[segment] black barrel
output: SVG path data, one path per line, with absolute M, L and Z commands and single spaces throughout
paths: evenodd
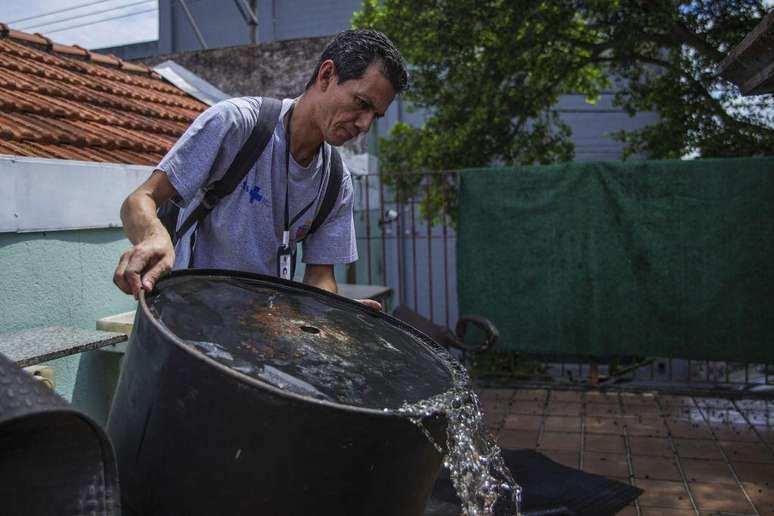
M 401 401 L 414 402 L 434 391 L 443 392 L 454 384 L 444 353 L 430 339 L 395 319 L 354 302 L 311 287 L 259 275 L 211 270 L 176 271 L 160 281 L 152 294 L 141 297 L 108 424 L 108 433 L 116 449 L 124 514 L 145 516 L 204 515 L 254 516 L 311 515 L 422 515 L 443 457 L 416 424 L 394 410 Z M 363 365 L 347 359 L 325 383 L 307 370 L 304 377 L 284 355 L 267 367 L 250 367 L 249 360 L 261 346 L 252 339 L 273 338 L 277 344 L 261 352 L 260 357 L 292 348 L 301 354 L 314 348 L 309 338 L 318 338 L 332 349 L 350 357 L 351 346 L 372 349 L 374 338 L 395 351 L 395 365 L 381 353 L 366 355 Z M 424 417 L 423 424 L 436 443 L 445 444 L 445 420 L 441 414 Z M 432 376 L 444 377 L 442 388 L 425 380 Z M 276 310 L 275 301 L 287 303 L 286 314 Z M 265 297 L 251 305 L 256 289 Z M 210 306 L 204 317 L 201 302 Z M 295 339 L 306 343 L 294 349 Z M 256 336 L 244 336 L 255 328 Z M 215 354 L 206 350 L 216 344 Z

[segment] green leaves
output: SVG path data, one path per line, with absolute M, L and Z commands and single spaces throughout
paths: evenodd
M 580 93 L 593 103 L 602 92 L 617 88 L 616 103 L 631 115 L 641 112 L 657 112 L 660 120 L 651 127 L 617 135 L 627 145 L 623 158 L 634 154 L 657 158 L 677 158 L 689 154 L 705 157 L 759 155 L 774 147 L 771 96 L 739 100 L 737 89 L 716 77 L 716 60 L 744 38 L 766 11 L 762 1 L 746 0 L 550 0 L 367 0 L 353 19 L 354 26 L 381 29 L 396 43 L 411 66 L 412 82 L 403 98 L 432 113 L 421 129 L 399 124 L 381 144 L 380 164 L 405 196 L 418 188 L 417 180 L 408 178 L 418 172 L 458 169 L 492 165 L 543 163 L 573 160 L 574 150 L 569 129 L 551 109 L 563 93 Z

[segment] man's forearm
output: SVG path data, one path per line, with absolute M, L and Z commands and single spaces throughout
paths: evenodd
M 166 231 L 163 225 L 156 215 L 156 204 L 150 195 L 143 192 L 137 191 L 128 197 L 122 205 L 120 213 L 124 231 L 130 241 L 135 245 L 140 242 L 161 234 Z
M 337 285 L 334 274 L 332 265 L 313 265 L 307 264 L 305 271 L 303 282 L 308 285 L 316 287 L 330 292 L 337 293 Z
M 157 207 L 163 202 L 174 197 L 177 193 L 170 183 L 165 173 L 157 169 L 145 182 L 126 198 L 121 207 L 120 213 L 125 233 L 131 242 L 135 245 L 144 240 L 165 235 L 166 230 L 156 214 Z

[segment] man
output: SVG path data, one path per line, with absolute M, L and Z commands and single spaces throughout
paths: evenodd
M 331 145 L 338 146 L 368 130 L 373 121 L 383 115 L 396 95 L 405 88 L 408 76 L 400 53 L 385 35 L 373 30 L 352 30 L 339 33 L 323 52 L 303 94 L 299 98 L 283 100 L 279 122 L 261 155 L 237 189 L 221 200 L 196 230 L 195 245 L 191 246 L 191 230 L 173 247 L 170 236 L 155 213 L 159 204 L 171 199 L 182 208 L 181 221 L 200 203 L 203 188 L 223 175 L 250 134 L 260 112 L 262 98 L 252 97 L 226 100 L 210 108 L 199 116 L 163 159 L 149 179 L 125 199 L 121 209 L 124 230 L 133 246 L 121 256 L 114 277 L 115 284 L 125 293 L 137 296 L 141 290 L 150 291 L 160 276 L 171 268 L 202 267 L 232 269 L 275 275 L 278 271 L 278 249 L 283 246 L 283 237 L 289 235 L 289 247 L 295 250 L 295 243 L 304 237 L 318 209 L 330 175 Z M 355 262 L 357 256 L 352 210 L 353 192 L 351 177 L 345 168 L 338 197 L 329 215 L 316 232 L 303 239 L 304 283 L 333 292 L 338 291 L 332 265 Z M 379 303 L 363 301 L 378 310 Z M 288 141 L 290 152 L 286 160 Z

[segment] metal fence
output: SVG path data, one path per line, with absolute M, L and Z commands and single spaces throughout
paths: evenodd
M 425 174 L 419 180 L 418 195 L 403 199 L 394 189 L 385 185 L 377 175 L 358 176 L 355 181 L 360 210 L 356 210 L 356 221 L 360 259 L 350 277 L 360 283 L 381 284 L 392 288 L 392 308 L 403 304 L 439 324 L 453 328 L 457 319 L 456 260 L 456 232 L 452 226 L 448 208 L 444 207 L 435 216 L 441 220 L 435 223 L 419 208 L 430 188 L 430 175 Z M 447 173 L 446 177 L 452 182 L 456 181 L 456 173 Z
M 414 196 L 403 196 L 375 174 L 355 176 L 356 208 L 355 219 L 360 260 L 348 272 L 348 281 L 383 285 L 393 289 L 389 311 L 402 304 L 438 324 L 453 329 L 458 317 L 456 255 L 457 238 L 449 203 L 442 202 L 437 207 L 434 220 L 420 208 L 430 192 L 432 182 L 444 181 L 453 186 L 459 184 L 457 171 L 428 174 L 418 174 L 409 179 Z M 597 363 L 589 357 L 509 353 L 502 360 L 514 366 L 499 372 L 491 365 L 480 368 L 479 373 L 489 380 L 513 383 L 519 380 L 532 383 L 609 384 L 641 386 L 667 390 L 671 388 L 712 389 L 766 389 L 774 384 L 774 367 L 769 364 L 760 364 L 691 360 L 674 357 L 615 357 L 612 362 Z

